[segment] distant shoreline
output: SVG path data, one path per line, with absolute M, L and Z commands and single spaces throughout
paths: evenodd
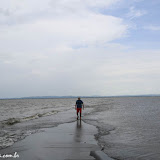
M 13 98 L 0 98 L 0 100 L 7 100 L 22 99 L 64 99 L 75 98 L 80 97 L 78 96 L 30 96 L 32 97 L 27 97 Z M 153 95 L 155 94 L 151 94 L 149 95 L 121 95 L 117 96 L 119 95 L 115 96 L 80 96 L 82 98 L 112 98 L 127 97 L 159 97 L 160 95 L 160 94 L 157 94 Z

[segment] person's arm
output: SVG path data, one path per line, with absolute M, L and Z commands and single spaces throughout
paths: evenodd
M 84 103 L 83 105 L 83 111 L 84 109 Z
M 77 104 L 75 104 L 75 111 L 77 108 Z

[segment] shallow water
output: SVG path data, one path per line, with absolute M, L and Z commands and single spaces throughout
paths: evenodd
M 160 154 L 159 150 L 160 146 L 160 124 L 159 126 L 160 118 L 160 97 L 122 97 L 118 98 L 86 98 L 82 99 L 85 104 L 85 108 L 82 119 L 86 122 L 97 126 L 99 130 L 99 134 L 95 135 L 101 145 L 105 145 L 105 152 L 112 157 L 119 159 L 138 160 L 154 160 L 160 159 Z M 3 148 L 11 145 L 18 140 L 22 139 L 26 136 L 36 132 L 39 132 L 41 128 L 48 127 L 53 127 L 57 125 L 62 123 L 75 121 L 76 117 L 74 106 L 76 99 L 25 99 L 23 100 L 0 100 L 0 106 L 1 110 L 0 115 L 0 125 L 1 129 L 0 134 L 0 147 Z
M 33 134 L 20 141 L 16 143 L 12 146 L 5 149 L 1 150 L 1 155 L 7 155 L 9 154 L 14 155 L 16 152 L 19 156 L 18 160 L 37 160 L 41 159 L 46 160 L 44 159 L 51 160 L 61 160 L 66 159 L 64 160 L 79 159 L 85 159 L 95 160 L 94 158 L 90 156 L 90 151 L 96 150 L 100 150 L 99 145 L 98 147 L 97 142 L 94 137 L 94 134 L 97 133 L 97 129 L 95 126 L 87 124 L 82 121 L 79 120 L 75 122 L 62 124 L 57 127 L 43 129 L 43 132 L 37 133 L 38 134 Z M 12 158 L 8 158 L 8 160 L 9 160 L 14 159 Z

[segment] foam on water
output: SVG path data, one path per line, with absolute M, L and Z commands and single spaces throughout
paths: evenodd
M 0 149 L 7 147 L 8 147 L 14 144 L 14 143 L 13 139 L 6 137 L 8 136 L 2 136 L 4 137 L 0 137 Z

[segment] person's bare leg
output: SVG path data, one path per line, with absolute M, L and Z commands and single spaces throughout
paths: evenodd
M 82 110 L 80 110 L 80 120 L 81 118 L 81 114 Z
M 77 112 L 77 121 L 78 119 L 78 110 Z

